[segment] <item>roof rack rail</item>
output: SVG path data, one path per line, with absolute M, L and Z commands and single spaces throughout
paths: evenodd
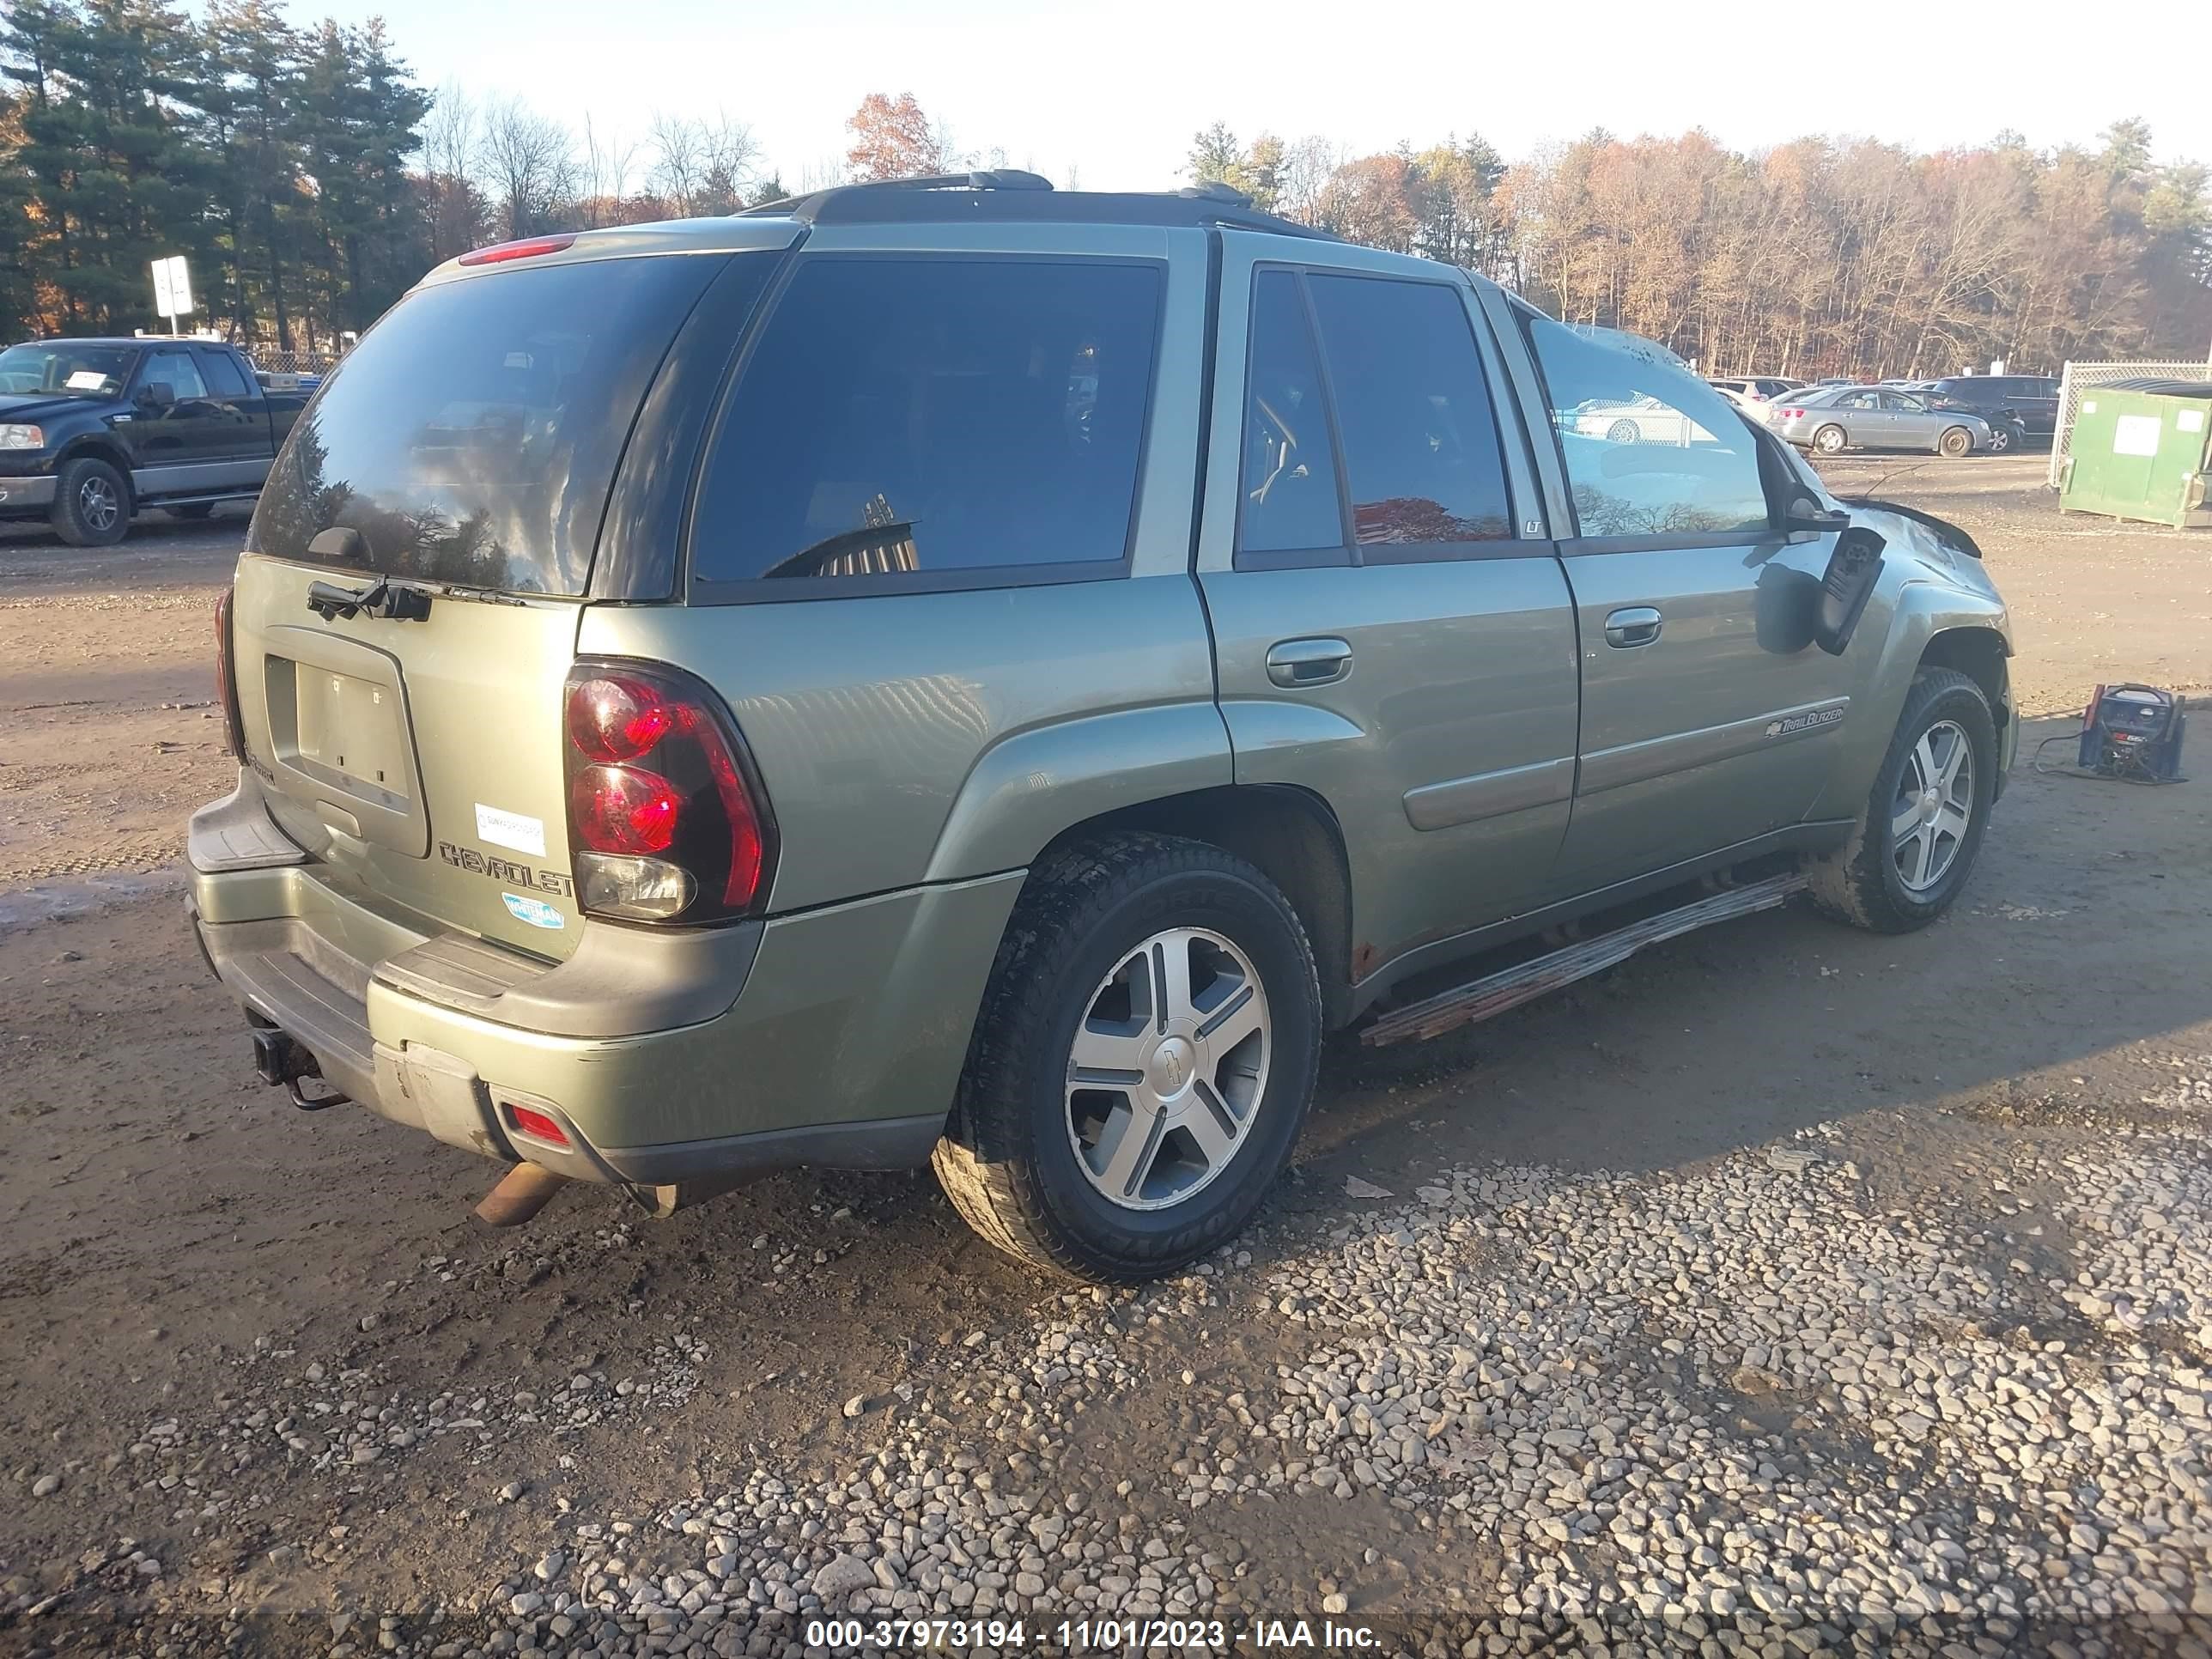
M 1054 187 L 1048 179 L 1023 169 L 999 168 L 974 170 L 939 175 L 923 175 L 864 181 L 830 187 L 797 197 L 785 198 L 743 210 L 737 216 L 798 215 L 792 210 L 828 198 L 858 191 L 942 190 L 1006 190 L 1051 191 Z
M 748 208 L 735 216 L 786 216 L 806 224 L 1029 221 L 1182 226 L 1215 225 L 1316 240 L 1341 240 L 1334 234 L 1255 209 L 1250 197 L 1220 181 L 1208 181 L 1160 193 L 1059 191 L 1042 176 L 1022 169 L 996 168 L 956 173 L 869 181 L 831 187 Z

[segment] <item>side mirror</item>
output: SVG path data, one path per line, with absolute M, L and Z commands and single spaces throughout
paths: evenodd
M 176 400 L 173 388 L 169 383 L 160 381 L 149 381 L 141 389 L 138 402 L 150 409 L 165 410 L 173 407 Z
M 1831 513 L 1808 497 L 1800 497 L 1791 502 L 1785 517 L 1785 527 L 1791 532 L 1808 532 L 1819 533 L 1838 532 L 1850 527 L 1851 520 L 1848 513 Z

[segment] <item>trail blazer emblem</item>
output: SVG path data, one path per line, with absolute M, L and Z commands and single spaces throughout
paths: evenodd
M 1786 717 L 1769 722 L 1765 730 L 1765 738 L 1771 738 L 1839 723 L 1844 718 L 1844 710 L 1837 708 L 1814 711 Z

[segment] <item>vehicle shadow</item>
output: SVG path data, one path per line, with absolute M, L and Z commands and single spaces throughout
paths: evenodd
M 1498 1159 L 1583 1169 L 1650 1171 L 1698 1162 L 1869 1109 L 1923 1109 L 2007 1086 L 2035 1072 L 2081 1066 L 2121 1047 L 2212 1022 L 2212 986 L 2203 975 L 2203 919 L 2212 911 L 2212 860 L 2201 795 L 2034 770 L 2027 760 L 2045 738 L 2071 735 L 2074 720 L 2027 721 L 2017 765 L 1960 905 L 1938 925 L 1915 934 L 1884 938 L 1838 926 L 1803 905 L 1739 920 L 1644 952 L 1605 975 L 1425 1045 L 1376 1051 L 1340 1037 L 1324 1064 L 1326 1107 L 1309 1130 L 1307 1161 L 1352 1165 L 1386 1187 L 1407 1164 Z

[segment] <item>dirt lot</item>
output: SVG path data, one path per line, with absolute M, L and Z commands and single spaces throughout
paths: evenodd
M 2017 772 L 1962 908 L 1927 933 L 1880 940 L 1783 911 L 1692 937 L 1469 1033 L 1380 1056 L 1336 1046 L 1300 1165 L 1255 1234 L 1185 1279 L 1134 1296 L 1060 1295 L 974 1240 L 927 1178 L 782 1176 L 659 1224 L 604 1193 L 571 1193 L 521 1234 L 488 1235 L 466 1217 L 488 1167 L 353 1110 L 302 1116 L 251 1080 L 240 1022 L 196 957 L 167 869 L 188 808 L 228 787 L 210 709 L 209 617 L 240 528 L 233 516 L 81 556 L 32 532 L 0 532 L 0 1653 L 787 1651 L 819 1614 L 1021 1620 L 1024 1644 L 1126 1650 L 1108 1617 L 1212 1620 L 1250 1653 L 1272 1619 L 1366 1627 L 1389 1650 L 1427 1652 L 2212 1651 L 2212 797 Z M 2070 711 L 2100 679 L 2212 690 L 2212 538 L 2058 518 L 2033 457 L 1838 465 L 1837 483 L 1913 502 L 1968 526 L 2016 611 L 2025 709 Z

